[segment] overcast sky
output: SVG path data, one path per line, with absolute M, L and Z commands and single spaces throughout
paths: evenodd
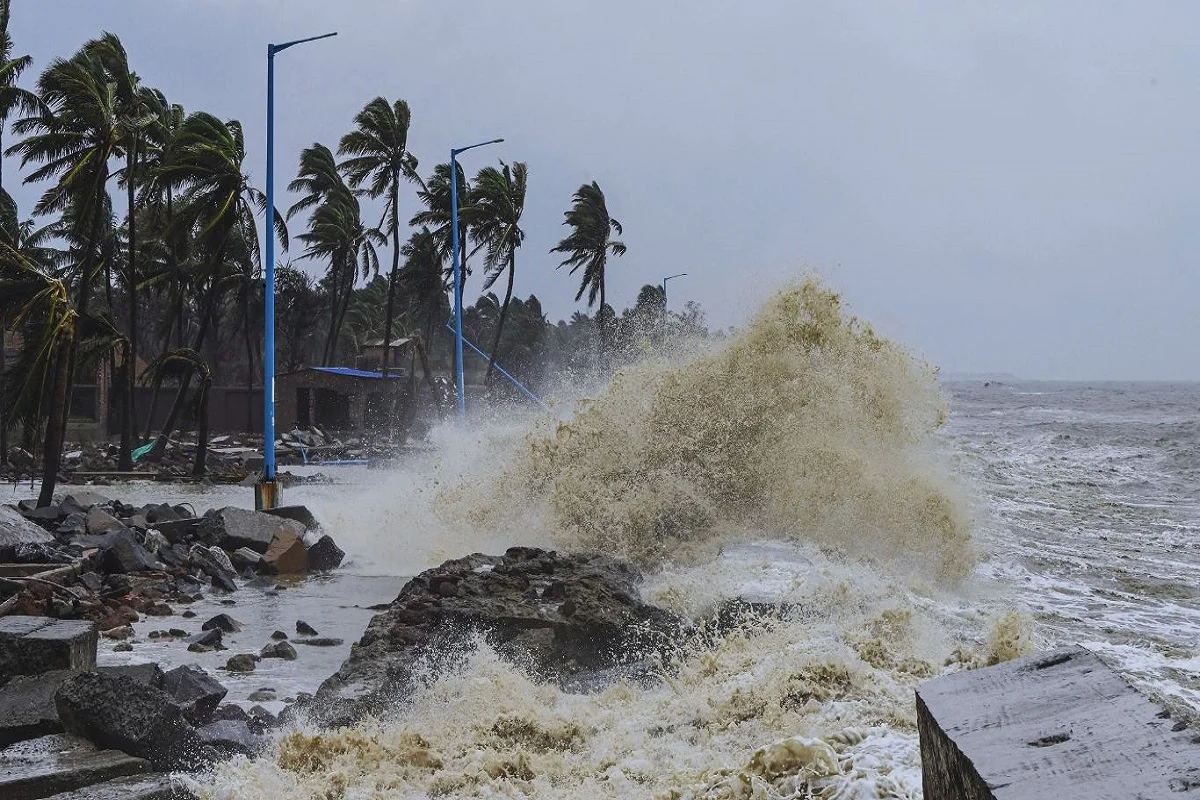
M 716 325 L 740 324 L 770 290 L 795 275 L 814 270 L 845 294 L 855 312 L 950 372 L 1002 371 L 1051 378 L 1200 378 L 1200 195 L 1195 174 L 1200 154 L 1200 6 L 1186 2 L 879 2 L 578 0 L 14 0 L 12 28 L 18 52 L 35 56 L 35 72 L 104 29 L 120 35 L 141 78 L 186 107 L 240 120 L 246 126 L 250 173 L 260 183 L 264 174 L 265 44 L 337 30 L 340 37 L 287 51 L 278 57 L 277 164 L 280 192 L 293 174 L 300 149 L 316 140 L 335 146 L 359 109 L 375 95 L 408 100 L 414 114 L 410 145 L 426 174 L 451 148 L 502 135 L 507 143 L 463 158 L 469 174 L 498 158 L 527 161 L 530 175 L 516 292 L 537 294 L 554 320 L 571 314 L 576 286 L 547 251 L 563 234 L 562 214 L 580 183 L 597 179 L 624 228 L 629 255 L 609 264 L 608 294 L 617 309 L 632 302 L 640 286 L 677 271 L 690 274 L 669 284 L 671 305 L 697 299 Z M 24 211 L 32 196 L 12 186 Z

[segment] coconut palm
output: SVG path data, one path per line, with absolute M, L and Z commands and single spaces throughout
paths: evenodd
M 401 179 L 414 180 L 417 161 L 406 148 L 411 118 L 410 109 L 405 101 L 399 99 L 392 105 L 384 97 L 378 97 L 368 103 L 355 119 L 355 129 L 343 137 L 339 146 L 339 155 L 350 157 L 342 164 L 351 186 L 357 189 L 365 184 L 368 195 L 374 198 L 387 194 L 385 213 L 387 227 L 383 232 L 392 239 L 392 267 L 389 274 L 382 363 L 382 372 L 386 375 L 389 365 L 390 346 L 394 321 L 395 294 L 401 256 L 399 213 L 399 190 Z
M 289 208 L 286 216 L 289 220 L 298 213 L 313 208 L 335 196 L 342 196 L 348 200 L 351 193 L 342 175 L 332 151 L 323 144 L 316 143 L 302 151 L 297 178 L 288 185 L 289 192 L 301 195 L 300 199 Z
M 242 127 L 238 121 L 224 122 L 208 113 L 198 112 L 187 117 L 174 139 L 171 150 L 165 157 L 156 177 L 158 185 L 175 193 L 178 205 L 172 225 L 193 234 L 201 268 L 199 283 L 203 288 L 198 330 L 191 350 L 201 353 L 223 292 L 243 279 L 247 271 L 257 267 L 258 248 L 247 244 L 258 240 L 255 207 L 267 214 L 265 195 L 251 185 L 243 170 L 245 151 Z M 159 459 L 181 415 L 195 367 L 185 362 L 174 406 L 149 456 Z M 270 209 L 274 224 L 271 235 L 277 235 L 285 252 L 287 248 L 287 232 L 283 218 L 276 210 Z M 229 264 L 231 254 L 239 263 Z
M 559 267 L 569 266 L 572 276 L 582 267 L 583 273 L 575 301 L 579 301 L 586 291 L 588 295 L 588 308 L 594 306 L 598 296 L 601 303 L 598 315 L 601 352 L 605 350 L 606 318 L 608 314 L 605 292 L 605 275 L 608 255 L 624 256 L 627 247 L 621 242 L 610 237 L 613 232 L 619 235 L 623 233 L 622 225 L 609 215 L 604 194 L 595 181 L 580 187 L 574 195 L 572 208 L 565 213 L 565 223 L 572 231 L 550 251 L 566 254 Z
M 0 0 L 0 152 L 3 152 L 3 138 L 8 119 L 17 111 L 28 114 L 36 113 L 40 107 L 40 100 L 37 95 L 16 85 L 22 73 L 33 64 L 30 55 L 12 56 L 13 43 L 9 30 L 11 0 Z M 7 329 L 5 314 L 0 310 L 0 397 L 4 396 L 6 355 L 3 332 Z M 7 416 L 0 401 L 0 464 L 7 463 Z M 3 191 L 3 159 L 0 157 L 0 191 Z
M 501 168 L 485 167 L 476 176 L 471 199 L 475 239 L 484 247 L 485 280 L 483 290 L 488 291 L 500 276 L 507 271 L 507 286 L 497 322 L 485 380 L 491 380 L 514 287 L 516 250 L 523 242 L 525 234 L 520 225 L 526 196 L 527 176 L 527 164 L 518 161 L 510 167 L 501 161 Z

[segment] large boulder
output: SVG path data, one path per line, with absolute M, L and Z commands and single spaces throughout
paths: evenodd
M 666 642 L 681 622 L 671 614 L 642 602 L 638 590 L 640 575 L 634 567 L 597 555 L 563 555 L 532 548 L 510 548 L 502 558 L 478 554 L 447 562 L 410 580 L 387 610 L 375 617 L 338 672 L 322 684 L 312 705 L 316 715 L 329 724 L 348 724 L 407 695 L 413 688 L 413 677 L 423 662 L 452 657 L 472 637 L 481 632 L 502 654 L 540 678 L 569 686 L 578 683 L 579 676 L 612 671 L 621 664 L 654 655 L 655 642 Z
M 122 528 L 108 534 L 108 546 L 104 548 L 101 559 L 101 565 L 106 572 L 122 574 L 151 571 L 160 571 L 166 569 L 139 541 L 133 531 L 127 528 Z
M 312 571 L 328 571 L 338 568 L 346 554 L 339 548 L 330 535 L 324 534 L 308 549 L 309 566 Z
M 79 620 L 60 620 L 36 616 L 10 616 L 0 618 L 0 685 L 12 676 L 36 674 L 58 669 L 90 669 L 95 666 L 98 635 L 95 623 Z
M 285 531 L 277 534 L 268 550 L 264 553 L 258 566 L 259 570 L 267 574 L 296 574 L 307 573 L 309 566 L 308 551 L 300 537 L 295 532 Z
M 267 552 L 276 536 L 282 532 L 289 531 L 302 538 L 306 529 L 301 523 L 267 514 L 234 507 L 226 507 L 207 512 L 200 527 L 200 538 L 206 542 L 228 551 L 246 547 L 260 554 Z
M 19 545 L 38 544 L 49 545 L 55 542 L 54 537 L 44 529 L 26 519 L 14 509 L 8 506 L 0 505 L 0 560 L 8 560 L 12 555 L 13 549 Z
M 82 673 L 65 681 L 56 692 L 55 703 L 64 730 L 87 739 L 98 746 L 122 751 L 149 760 L 157 769 L 194 769 L 202 765 L 202 743 L 195 730 L 186 720 L 180 707 L 162 690 L 141 684 L 126 676 L 113 676 L 96 673 Z
M 178 667 L 163 674 L 162 681 L 162 688 L 183 710 L 187 717 L 196 722 L 201 722 L 210 718 L 220 703 L 227 694 L 228 690 L 214 678 L 197 666 L 188 665 Z

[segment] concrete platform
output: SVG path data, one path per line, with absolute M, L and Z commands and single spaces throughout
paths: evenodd
M 98 637 L 95 625 L 89 621 L 57 620 L 46 617 L 10 616 L 0 618 L 0 684 L 14 676 L 35 674 L 58 669 L 88 670 L 95 667 Z
M 7 800 L 38 800 L 118 778 L 148 772 L 150 767 L 147 761 L 113 750 L 100 750 L 85 740 L 67 735 L 59 734 L 19 743 L 0 750 L 0 798 Z
M 925 800 L 1200 800 L 1200 732 L 1189 730 L 1131 687 L 1086 648 L 1072 647 L 1021 659 L 990 668 L 959 673 L 923 684 L 917 691 L 918 728 L 920 733 Z

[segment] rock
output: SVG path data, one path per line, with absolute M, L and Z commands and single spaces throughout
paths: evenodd
M 105 638 L 115 640 L 123 640 L 131 638 L 134 634 L 133 628 L 128 625 L 123 625 L 103 631 L 100 634 Z
M 131 642 L 126 641 L 116 644 L 113 648 L 113 652 L 133 652 L 133 646 Z
M 222 613 L 211 618 L 202 625 L 202 630 L 207 631 L 215 628 L 225 633 L 232 633 L 241 631 L 243 627 L 242 623 L 234 619 L 227 614 Z
M 180 544 L 171 544 L 166 547 L 160 547 L 157 551 L 157 558 L 169 567 L 177 569 L 186 568 L 190 562 L 190 556 L 186 545 Z
M 96 593 L 100 592 L 102 585 L 102 577 L 98 574 L 94 572 L 86 572 L 79 575 L 78 582 L 91 592 Z
M 56 530 L 59 535 L 65 537 L 71 537 L 87 535 L 87 517 L 85 513 L 76 511 L 68 514 L 57 526 Z
M 256 667 L 256 657 L 250 654 L 239 654 L 229 658 L 226 664 L 226 669 L 230 672 L 244 673 L 253 672 Z
M 252 549 L 243 547 L 236 550 L 230 556 L 233 567 L 240 571 L 247 569 L 257 569 L 263 557 Z
M 270 688 L 262 688 L 252 693 L 248 696 L 248 700 L 252 702 L 266 702 L 275 701 L 277 698 L 277 694 L 275 690 Z
M 277 641 L 288 640 L 288 635 L 284 632 L 280 630 L 275 630 L 271 635 L 272 639 Z
M 1137 798 L 1163 800 L 1200 788 L 1200 752 L 1196 747 L 1196 734 L 1131 687 L 1087 649 L 1077 646 L 1006 662 L 991 668 L 955 673 L 920 685 L 916 700 L 925 799 L 930 800 L 1021 800 L 1037 798 Z
M 171 544 L 162 533 L 155 529 L 150 529 L 145 532 L 144 545 L 151 553 L 156 553 L 171 546 Z
M 56 669 L 70 669 L 83 670 L 95 667 L 98 638 L 95 624 L 90 622 L 75 620 L 56 620 L 46 617 L 11 616 L 0 618 L 0 683 L 15 675 L 36 674 Z
M 63 499 L 61 505 L 62 509 L 66 514 L 79 513 L 85 514 L 95 505 L 111 505 L 112 501 L 106 497 L 97 493 L 86 491 L 79 491 L 66 495 Z
M 0 689 L 0 749 L 17 742 L 61 732 L 62 728 L 54 703 L 54 694 L 62 683 L 74 673 L 68 670 L 57 670 L 38 675 L 16 677 Z
M 119 675 L 127 677 L 142 685 L 160 688 L 164 674 L 158 665 L 154 663 L 137 664 L 99 667 L 95 671 L 109 675 Z
M 308 549 L 309 568 L 314 571 L 327 571 L 335 569 L 341 564 L 345 554 L 328 534 L 322 536 Z
M 196 612 L 189 610 L 184 611 L 180 616 L 187 619 L 195 618 L 197 616 Z
M 472 637 L 481 633 L 504 657 L 539 679 L 565 685 L 582 682 L 590 685 L 607 675 L 619 680 L 621 665 L 657 658 L 676 636 L 683 622 L 670 613 L 641 602 L 638 585 L 642 577 L 634 567 L 597 555 L 566 555 L 530 548 L 512 548 L 501 557 L 478 554 L 451 561 L 411 579 L 385 612 L 375 616 L 341 668 L 321 685 L 310 711 L 323 724 L 341 725 L 355 722 L 365 714 L 382 711 L 409 696 L 431 655 L 454 653 Z M 543 600 L 540 595 L 556 581 L 563 585 L 550 593 L 566 595 L 562 603 Z M 568 600 L 573 607 L 568 614 L 561 613 Z
M 39 526 L 27 520 L 13 508 L 9 506 L 0 506 L 0 558 L 7 560 L 11 555 L 11 550 L 18 545 L 27 544 L 38 544 L 51 545 L 55 543 L 55 537 Z
M 107 572 L 123 574 L 150 571 L 161 571 L 164 567 L 141 544 L 131 530 L 124 528 L 111 534 L 110 545 L 102 552 L 101 565 Z
M 345 642 L 341 639 L 326 637 L 321 637 L 317 638 L 310 638 L 296 639 L 292 640 L 295 644 L 299 644 L 320 647 L 333 647 L 340 646 Z
M 56 707 L 65 731 L 84 737 L 100 747 L 116 749 L 147 759 L 158 769 L 191 769 L 201 766 L 200 751 L 201 743 L 194 730 L 186 721 L 181 710 L 164 691 L 139 684 L 127 676 L 109 676 L 97 673 L 81 673 L 65 681 L 56 692 Z
M 160 521 L 154 523 L 154 527 L 172 544 L 185 544 L 199 536 L 201 521 L 196 519 L 180 519 L 173 521 Z
M 175 522 L 191 518 L 186 512 L 182 514 L 176 509 L 165 503 L 156 505 L 148 505 L 144 507 L 141 512 L 148 522 L 157 528 L 161 524 Z
M 295 660 L 297 657 L 297 652 L 293 646 L 284 640 L 266 645 L 260 653 L 262 658 L 278 658 L 286 660 Z
M 300 537 L 295 532 L 285 531 L 276 535 L 267 551 L 263 554 L 259 569 L 266 574 L 298 574 L 307 572 L 309 565 L 307 549 Z
M 24 564 L 57 564 L 70 563 L 75 560 L 68 554 L 58 549 L 55 545 L 40 543 L 22 543 L 12 546 L 10 560 L 15 563 Z
M 264 746 L 265 739 L 252 731 L 247 721 L 241 720 L 218 720 L 208 724 L 198 730 L 201 741 L 227 754 L 238 754 L 248 756 L 255 756 Z
M 266 553 L 276 535 L 283 532 L 292 532 L 300 539 L 306 530 L 300 523 L 263 513 L 232 507 L 226 507 L 207 513 L 201 525 L 200 535 L 203 540 L 228 550 L 236 550 L 244 546 L 258 553 Z
M 314 636 L 318 635 L 318 631 L 306 622 L 302 620 L 298 620 L 295 625 L 296 631 L 299 634 L 307 636 Z
M 228 692 L 226 688 L 201 668 L 191 665 L 178 667 L 163 674 L 162 679 L 162 688 L 184 712 L 185 716 L 196 722 L 202 722 L 210 718 Z
M 278 517 L 290 520 L 297 522 L 303 526 L 305 530 L 315 530 L 320 527 L 318 522 L 310 510 L 306 507 L 302 505 L 295 505 L 291 506 L 281 506 L 262 512 Z
M 217 628 L 210 628 L 188 638 L 187 641 L 189 645 L 197 645 L 209 647 L 216 647 L 221 645 L 223 641 L 223 633 L 221 629 Z
M 98 506 L 94 506 L 86 513 L 86 525 L 87 533 L 91 535 L 98 535 L 127 529 L 125 524 Z
M 8 800 L 31 800 L 73 791 L 96 783 L 147 772 L 151 766 L 146 760 L 113 750 L 102 749 L 79 737 L 63 734 L 56 734 L 14 744 L 0 751 L 0 796 Z
M 232 565 L 228 563 L 227 557 L 223 559 L 217 557 L 210 548 L 198 544 L 193 546 L 189 554 L 191 563 L 212 579 L 213 585 L 231 591 L 236 591 L 236 585 L 233 581 L 233 574 Z
M 212 720 L 234 720 L 247 721 L 251 719 L 250 715 L 240 706 L 233 704 L 227 704 L 218 708 L 212 715 Z
M 222 571 L 233 575 L 236 571 L 228 554 L 220 547 L 212 546 L 208 548 L 208 552 L 213 561 L 221 567 Z

